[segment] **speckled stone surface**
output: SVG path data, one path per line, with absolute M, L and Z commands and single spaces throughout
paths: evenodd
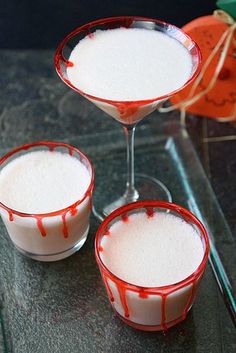
M 198 298 L 186 321 L 165 333 L 147 333 L 135 330 L 125 325 L 114 315 L 107 298 L 94 257 L 94 237 L 99 223 L 91 216 L 91 227 L 87 241 L 79 252 L 65 260 L 53 263 L 41 263 L 25 258 L 15 250 L 9 239 L 2 222 L 0 226 L 0 298 L 2 325 L 4 334 L 0 336 L 0 352 L 29 353 L 75 353 L 79 352 L 86 353 L 144 353 L 160 352 L 171 353 L 233 353 L 236 349 L 236 338 L 234 328 L 209 266 L 202 284 Z M 1 87 L 0 114 L 0 141 L 1 155 L 12 147 L 35 140 L 48 139 L 70 142 L 82 148 L 93 160 L 96 171 L 97 184 L 96 195 L 102 196 L 102 180 L 115 172 L 118 178 L 125 169 L 125 151 L 120 128 L 113 120 L 64 85 L 56 75 L 52 64 L 53 52 L 43 51 L 1 51 L 0 62 L 0 83 Z M 207 181 L 194 158 L 187 163 L 180 158 L 189 142 L 183 139 L 170 141 L 164 137 L 159 139 L 160 132 L 164 136 L 176 135 L 176 113 L 163 117 L 155 113 L 138 126 L 136 142 L 136 170 L 157 176 L 169 185 L 175 201 L 188 207 L 188 194 L 177 168 L 179 165 L 186 173 L 186 178 L 202 213 L 217 237 L 217 244 L 222 245 L 224 259 L 231 270 L 232 264 L 230 257 L 231 241 L 224 233 L 224 224 L 216 219 L 218 212 L 211 200 L 212 192 L 205 188 Z M 235 149 L 235 141 L 211 143 L 206 144 L 201 141 L 207 136 L 234 135 L 235 131 L 233 126 L 224 126 L 201 118 L 189 117 L 188 126 L 205 169 L 208 174 L 221 205 L 232 230 L 235 223 L 235 193 L 236 185 L 233 181 L 236 165 L 233 153 Z M 105 183 L 103 187 L 109 193 L 113 193 L 113 187 Z M 160 124 L 163 119 L 173 120 L 173 124 Z M 185 156 L 193 156 L 193 151 L 186 151 Z M 186 168 L 190 166 L 191 174 Z

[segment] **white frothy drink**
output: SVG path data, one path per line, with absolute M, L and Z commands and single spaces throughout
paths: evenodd
M 181 281 L 186 278 L 194 272 L 202 261 L 204 253 L 202 243 L 195 229 L 186 222 L 177 217 L 167 213 L 154 213 L 153 217 L 148 217 L 146 213 L 131 214 L 127 222 L 119 221 L 110 227 L 110 237 L 104 237 L 102 243 L 103 251 L 101 255 L 104 263 L 109 270 L 118 277 L 129 283 L 146 287 L 158 287 L 173 284 Z
M 91 178 L 87 169 L 78 159 L 68 154 L 54 151 L 34 151 L 21 156 L 15 159 L 5 166 L 0 173 L 0 199 L 2 203 L 15 210 L 26 213 L 46 213 L 56 211 L 67 207 L 71 205 L 82 198 L 89 185 Z
M 72 84 L 84 92 L 91 95 L 111 100 L 125 101 L 144 100 L 163 96 L 179 88 L 187 81 L 191 74 L 192 64 L 191 57 L 186 48 L 179 42 L 175 39 L 161 32 L 152 30 L 135 28 L 120 28 L 109 30 L 98 30 L 91 35 L 86 37 L 79 42 L 72 51 L 69 60 L 74 65 L 67 68 L 68 77 Z
M 198 229 L 181 218 L 169 213 L 155 211 L 151 216 L 144 212 L 130 214 L 127 218 L 114 222 L 101 239 L 99 253 L 102 262 L 113 275 L 105 276 L 105 282 L 112 305 L 121 317 L 135 324 L 148 326 L 150 330 L 165 329 L 184 319 L 192 305 L 201 276 L 200 274 L 190 277 L 199 267 L 204 257 L 204 247 Z M 122 286 L 117 277 L 124 281 Z
M 91 172 L 84 163 L 74 156 L 57 151 L 38 150 L 40 151 L 27 152 L 8 162 L 2 169 L 0 173 L 0 202 L 10 209 L 1 208 L 1 215 L 8 231 L 10 237 L 18 249 L 27 255 L 33 258 L 44 261 L 51 261 L 58 260 L 70 255 L 82 246 L 86 239 L 89 228 L 89 220 L 91 205 L 91 193 L 87 194 L 92 178 Z M 52 212 L 57 212 L 53 215 L 47 215 Z M 23 217 L 19 212 L 24 213 Z M 82 201 L 77 204 L 80 199 Z

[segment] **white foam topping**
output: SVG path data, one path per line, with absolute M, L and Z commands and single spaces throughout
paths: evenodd
M 177 217 L 167 213 L 160 213 L 156 212 L 153 217 L 148 217 L 145 213 L 141 213 L 130 215 L 128 222 L 118 221 L 111 226 L 110 231 L 111 236 L 103 236 L 101 244 L 103 250 L 100 254 L 103 262 L 110 271 L 120 278 L 130 283 L 146 287 L 151 287 L 162 286 L 176 283 L 186 278 L 194 272 L 200 264 L 204 255 L 203 245 L 195 229 L 188 223 Z
M 77 158 L 65 153 L 54 151 L 55 152 L 45 151 L 34 151 L 18 157 L 7 164 L 0 172 L 0 201 L 7 206 L 18 211 L 29 213 L 46 213 L 62 209 L 74 203 L 82 198 L 88 187 L 91 179 L 89 172 L 86 168 Z
M 187 50 L 180 42 L 161 32 L 152 30 L 133 28 L 119 28 L 110 30 L 98 30 L 91 36 L 87 36 L 78 43 L 72 51 L 69 60 L 75 65 L 67 68 L 68 77 L 72 84 L 84 92 L 94 96 L 112 100 L 141 100 L 155 98 L 169 93 L 179 88 L 187 81 L 191 74 L 192 64 L 191 57 Z

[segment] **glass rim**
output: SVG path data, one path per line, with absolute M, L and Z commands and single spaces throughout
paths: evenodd
M 138 16 L 117 16 L 113 17 L 109 17 L 96 20 L 83 25 L 75 29 L 67 35 L 64 38 L 60 43 L 57 48 L 54 57 L 54 65 L 58 74 L 62 81 L 74 90 L 84 96 L 90 99 L 113 105 L 126 104 L 131 104 L 144 105 L 152 103 L 156 101 L 165 99 L 175 94 L 183 89 L 196 78 L 199 73 L 201 69 L 202 55 L 199 47 L 197 43 L 187 34 L 181 29 L 176 26 L 164 21 L 156 19 L 146 17 Z M 149 22 L 153 22 L 162 25 L 171 27 L 182 33 L 193 45 L 196 49 L 197 59 L 198 57 L 198 63 L 195 69 L 192 73 L 188 80 L 179 88 L 164 95 L 157 97 L 148 99 L 140 100 L 113 100 L 100 97 L 89 94 L 81 90 L 72 84 L 69 79 L 65 78 L 64 74 L 62 72 L 60 62 L 62 60 L 65 64 L 69 62 L 64 57 L 62 52 L 64 48 L 68 41 L 76 35 L 97 25 L 115 22 L 122 20 L 127 20 Z
M 98 266 L 101 267 L 108 277 L 117 282 L 122 286 L 133 291 L 138 292 L 142 291 L 148 294 L 157 294 L 157 292 L 166 291 L 172 291 L 183 288 L 189 284 L 193 281 L 199 278 L 204 271 L 208 258 L 210 250 L 210 245 L 207 231 L 202 223 L 195 215 L 183 207 L 173 203 L 163 201 L 151 200 L 143 200 L 128 204 L 117 209 L 107 216 L 104 220 L 100 225 L 96 233 L 95 240 L 95 255 Z M 152 287 L 150 286 L 147 287 L 133 284 L 128 282 L 117 276 L 112 272 L 110 271 L 101 258 L 99 249 L 100 245 L 100 240 L 108 228 L 109 223 L 123 214 L 136 209 L 148 209 L 149 207 L 158 208 L 162 208 L 174 211 L 185 219 L 184 217 L 190 219 L 193 224 L 199 229 L 204 240 L 205 247 L 204 251 L 204 255 L 200 263 L 194 272 L 187 277 L 180 281 L 172 284 L 161 286 Z
M 76 152 L 86 160 L 91 170 L 91 174 L 90 178 L 91 178 L 89 185 L 81 199 L 66 207 L 55 211 L 43 213 L 28 213 L 19 211 L 9 207 L 0 201 L 0 207 L 6 210 L 9 214 L 13 214 L 22 217 L 49 217 L 58 216 L 62 214 L 62 213 L 66 213 L 74 209 L 84 201 L 92 192 L 94 185 L 94 170 L 91 162 L 89 158 L 82 152 L 76 147 L 66 143 L 61 142 L 49 141 L 39 141 L 30 143 L 19 146 L 11 150 L 0 158 L 0 166 L 11 157 L 21 151 L 26 150 L 26 151 L 33 147 L 45 146 L 49 148 L 64 147 L 68 149 L 68 152 L 72 150 Z

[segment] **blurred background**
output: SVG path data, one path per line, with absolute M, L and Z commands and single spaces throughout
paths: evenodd
M 105 17 L 123 15 L 135 15 L 144 16 L 162 19 L 178 26 L 181 26 L 195 18 L 204 15 L 211 14 L 215 7 L 215 0 L 120 0 L 118 1 L 112 0 L 13 0 L 0 0 L 0 48 L 55 48 L 58 43 L 63 36 L 75 28 L 92 20 Z

